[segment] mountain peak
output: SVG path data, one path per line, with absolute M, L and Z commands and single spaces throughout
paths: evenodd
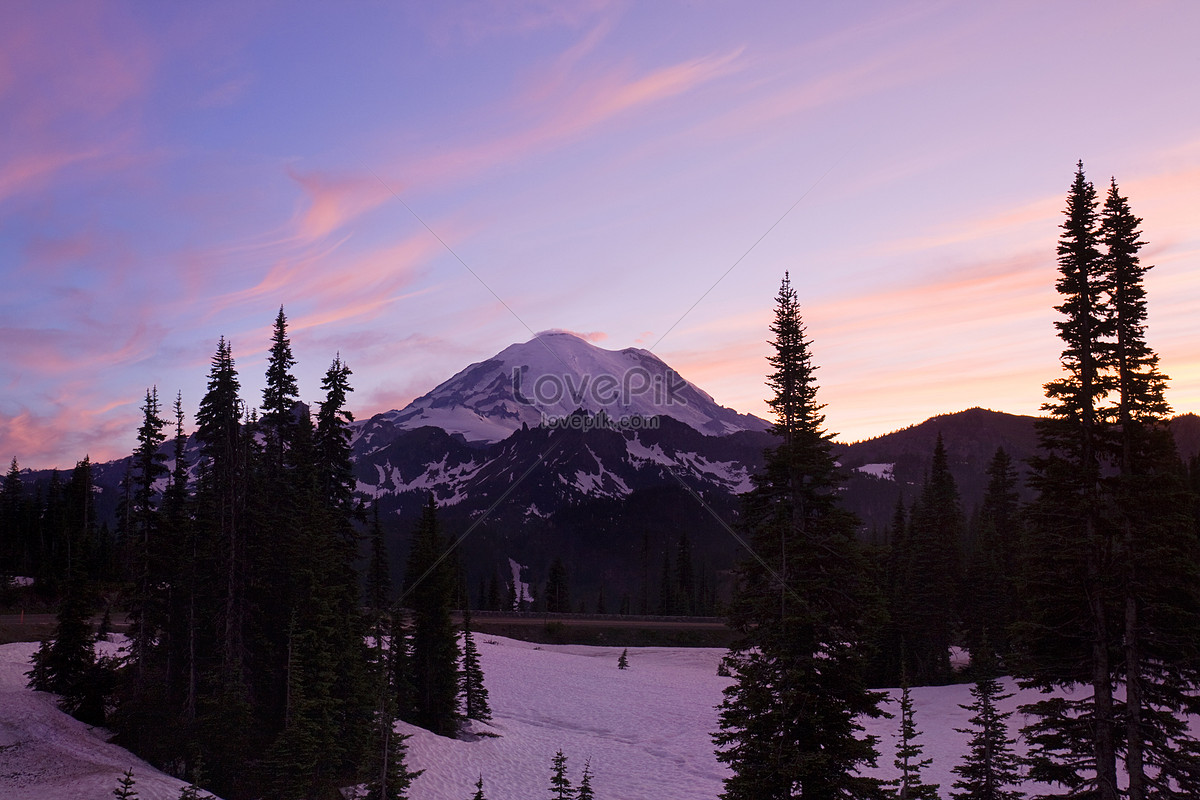
M 512 344 L 485 361 L 474 363 L 400 410 L 385 415 L 398 426 L 407 430 L 431 424 L 470 441 L 496 442 L 526 425 L 561 424 L 579 410 L 595 415 L 602 411 L 616 425 L 661 415 L 671 417 L 709 435 L 721 435 L 743 430 L 766 430 L 767 422 L 719 405 L 706 392 L 687 381 L 653 353 L 632 347 L 617 351 L 600 348 L 575 332 L 556 329 L 541 332 L 528 341 Z

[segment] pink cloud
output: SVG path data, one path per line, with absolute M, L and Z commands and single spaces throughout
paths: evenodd
M 0 201 L 46 186 L 56 174 L 75 164 L 94 159 L 103 154 L 98 149 L 79 152 L 36 152 L 13 156 L 7 163 L 0 164 Z
M 93 462 L 109 461 L 129 454 L 139 415 L 136 402 L 129 400 L 92 407 L 84 401 L 49 403 L 45 411 L 35 412 L 23 407 L 14 413 L 0 412 L 0 453 L 7 453 L 6 462 L 15 456 L 22 467 L 69 469 L 85 456 L 90 456 Z
M 392 168 L 390 172 L 404 176 L 408 185 L 426 187 L 462 179 L 570 140 L 593 128 L 637 109 L 649 108 L 738 70 L 739 49 L 727 53 L 689 60 L 638 75 L 630 75 L 628 69 L 612 70 L 593 76 L 565 82 L 556 76 L 528 89 L 521 104 L 528 122 L 518 131 L 479 143 L 447 149 Z
M 608 339 L 608 334 L 602 331 L 582 332 L 568 329 L 558 328 L 552 328 L 537 333 L 538 336 L 559 333 L 567 333 L 594 344 Z
M 304 189 L 308 199 L 308 206 L 296 221 L 299 234 L 308 239 L 318 239 L 342 228 L 361 215 L 374 209 L 393 197 L 391 191 L 373 176 L 335 176 L 322 173 L 304 173 L 288 168 L 288 175 Z

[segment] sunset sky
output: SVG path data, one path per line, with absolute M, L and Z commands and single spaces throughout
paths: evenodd
M 576 330 L 604 348 L 647 347 L 725 405 L 766 417 L 764 377 L 773 299 L 784 271 L 790 269 L 811 339 L 830 430 L 854 441 L 972 406 L 1036 414 L 1045 382 L 1058 375 L 1054 245 L 1077 159 L 1102 193 L 1113 175 L 1144 222 L 1152 346 L 1160 353 L 1176 412 L 1200 410 L 1200 2 L 795 2 L 478 0 L 467 2 L 244 3 L 7 2 L 0 9 L 0 459 L 40 468 L 120 457 L 132 449 L 142 395 L 153 384 L 168 404 L 181 391 L 191 427 L 219 335 L 231 339 L 246 401 L 259 405 L 271 323 L 281 303 L 289 316 L 302 396 L 318 401 L 320 377 L 338 351 L 354 371 L 352 409 L 359 417 L 402 406 L 465 366 L 548 328 Z

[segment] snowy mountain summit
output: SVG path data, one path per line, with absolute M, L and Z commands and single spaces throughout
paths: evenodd
M 669 416 L 704 434 L 718 436 L 746 430 L 761 431 L 770 427 L 763 419 L 718 405 L 708 394 L 686 380 L 651 352 L 633 347 L 614 352 L 596 346 L 569 332 L 546 330 L 525 343 L 513 344 L 491 358 L 471 365 L 400 410 L 380 415 L 399 428 L 411 430 L 427 425 L 440 428 L 451 434 L 460 434 L 468 441 L 499 442 L 526 425 L 530 427 L 578 424 L 582 417 L 573 413 L 581 409 L 591 415 L 603 414 L 606 425 L 635 429 L 654 416 Z

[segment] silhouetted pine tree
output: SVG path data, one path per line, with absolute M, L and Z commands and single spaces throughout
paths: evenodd
M 894 765 L 900 776 L 890 783 L 895 787 L 895 797 L 899 800 L 937 800 L 938 784 L 924 784 L 920 774 L 932 764 L 932 758 L 920 759 L 924 746 L 915 742 L 921 734 L 915 723 L 910 690 L 905 681 L 901 687 L 900 710 L 900 727 L 896 737 L 898 741 Z
M 60 694 L 59 706 L 65 712 L 91 725 L 105 724 L 105 700 L 115 681 L 110 664 L 97 658 L 95 651 L 95 641 L 90 620 L 97 603 L 94 587 L 81 577 L 66 582 L 65 591 L 56 616 L 56 624 L 52 637 L 42 642 L 32 659 L 33 668 L 26 674 L 31 689 Z
M 1015 739 L 1009 737 L 1007 721 L 1012 712 L 1000 712 L 995 705 L 999 702 L 1011 698 L 1012 694 L 1002 694 L 999 681 L 992 675 L 992 662 L 986 654 L 974 665 L 979 674 L 971 691 L 973 702 L 959 707 L 973 714 L 969 721 L 971 727 L 955 730 L 970 737 L 967 756 L 952 771 L 961 777 L 952 785 L 959 790 L 950 795 L 957 800 L 1021 800 L 1025 794 L 1015 787 L 1020 786 L 1023 780 L 1019 760 L 1012 750 Z M 984 653 L 989 649 L 985 640 L 980 650 Z
M 9 469 L 0 485 L 0 591 L 7 587 L 7 580 L 16 575 L 18 570 L 27 568 L 31 562 L 28 541 L 26 511 L 27 503 L 17 458 L 13 457 Z
M 956 484 L 950 472 L 943 440 L 939 433 L 934 449 L 931 470 L 919 499 L 914 506 L 905 542 L 907 551 L 902 591 L 907 615 L 904 648 L 906 655 L 905 671 L 917 685 L 945 684 L 951 680 L 949 656 L 957 617 L 961 558 L 959 554 L 963 528 L 963 521 Z
M 137 434 L 138 446 L 132 457 L 132 474 L 133 488 L 127 546 L 133 570 L 133 589 L 128 600 L 130 655 L 134 681 L 140 685 L 145 679 L 152 645 L 160 640 L 160 630 L 165 623 L 166 599 L 159 588 L 161 582 L 155 579 L 162 574 L 164 544 L 161 540 L 161 524 L 155 483 L 167 474 L 164 456 L 159 450 L 166 438 L 163 432 L 166 422 L 160 416 L 160 407 L 156 388 L 146 390 L 142 423 Z
M 880 605 L 855 536 L 855 519 L 839 507 L 836 495 L 838 478 L 816 393 L 815 370 L 794 291 L 786 275 L 777 296 L 769 377 L 778 446 L 766 453 L 766 466 L 744 499 L 742 516 L 749 552 L 738 568 L 738 582 L 730 612 L 730 625 L 739 635 L 724 663 L 735 679 L 720 708 L 721 731 L 714 735 L 719 760 L 729 765 L 733 774 L 725 781 L 725 800 L 771 800 L 794 797 L 882 797 L 879 781 L 861 776 L 860 768 L 876 763 L 875 739 L 862 733 L 861 717 L 878 717 L 881 694 L 867 690 L 863 679 L 869 657 L 866 644 L 878 623 Z
M 593 774 L 590 768 L 590 760 L 586 760 L 581 776 L 579 786 L 577 791 L 576 800 L 594 800 L 595 796 L 591 784 Z
M 975 664 L 987 657 L 1008 655 L 1010 649 L 1008 630 L 1017 617 L 1017 554 L 1021 537 L 1019 500 L 1016 489 L 1017 477 L 1012 461 L 1003 448 L 998 448 L 987 470 L 989 480 L 975 527 L 975 547 L 965 577 L 963 595 L 964 619 L 967 643 Z M 980 649 L 985 641 L 994 652 L 985 655 Z
M 412 611 L 411 654 L 413 693 L 411 722 L 442 736 L 453 736 L 458 730 L 458 651 L 457 635 L 450 617 L 450 606 L 454 592 L 455 562 L 440 533 L 435 503 L 431 494 L 424 508 L 414 536 L 408 562 L 404 596 L 401 601 Z
M 1158 355 L 1145 343 L 1146 297 L 1143 279 L 1149 267 L 1140 263 L 1140 223 L 1113 180 L 1103 207 L 1099 232 L 1115 327 L 1112 364 L 1117 398 L 1108 413 L 1115 424 L 1109 446 L 1119 474 L 1106 482 L 1115 499 L 1117 581 L 1120 586 L 1121 652 L 1125 682 L 1124 753 L 1130 800 L 1164 796 L 1194 796 L 1200 794 L 1200 744 L 1183 721 L 1184 713 L 1200 708 L 1200 649 L 1195 632 L 1200 631 L 1200 574 L 1190 512 L 1192 501 L 1167 423 L 1170 410 L 1165 398 L 1167 377 L 1158 370 Z
M 1117 800 L 1117 711 L 1113 693 L 1121 606 L 1113 577 L 1117 532 L 1107 515 L 1101 485 L 1104 437 L 1101 402 L 1113 386 L 1111 338 L 1116 329 L 1105 296 L 1110 288 L 1097 240 L 1096 190 L 1085 177 L 1080 162 L 1067 198 L 1066 218 L 1058 245 L 1060 318 L 1055 324 L 1064 345 L 1061 361 L 1066 374 L 1046 385 L 1046 417 L 1037 421 L 1040 455 L 1031 461 L 1030 485 L 1038 493 L 1027 514 L 1030 525 L 1023 548 L 1022 619 L 1017 629 L 1021 654 L 1017 667 L 1024 687 L 1046 690 L 1087 684 L 1091 689 L 1080 699 L 1057 696 L 1023 706 L 1023 712 L 1036 718 L 1024 731 L 1030 746 L 1031 779 L 1063 786 L 1067 796 Z
M 545 590 L 546 610 L 551 613 L 566 613 L 571 611 L 569 585 L 567 571 L 565 566 L 560 557 L 556 556 L 550 566 Z
M 136 782 L 133 776 L 132 768 L 128 768 L 123 775 L 113 792 L 113 796 L 119 800 L 135 800 L 138 796 L 135 786 Z
M 489 721 L 492 715 L 488 701 L 488 694 L 484 681 L 484 676 L 471 628 L 470 607 L 465 605 L 463 609 L 463 635 L 461 685 L 461 690 L 463 701 L 463 716 L 468 719 L 483 721 Z
M 675 565 L 675 593 L 676 597 L 675 612 L 684 615 L 697 614 L 697 589 L 694 571 L 692 551 L 690 541 L 685 531 L 681 533 L 677 546 Z
M 573 800 L 572 784 L 566 773 L 566 766 L 567 758 L 560 748 L 552 759 L 552 772 L 550 785 L 551 797 L 555 800 Z

